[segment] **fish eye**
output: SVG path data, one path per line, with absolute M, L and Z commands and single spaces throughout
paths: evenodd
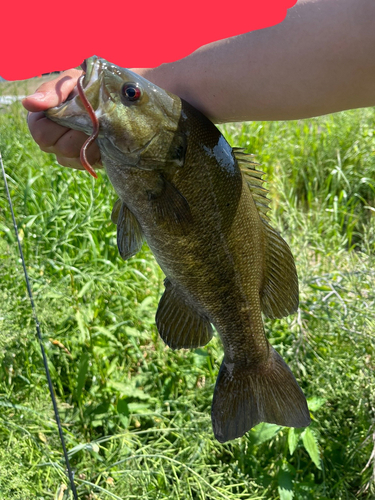
M 121 92 L 126 101 L 133 102 L 139 100 L 142 94 L 142 92 L 140 88 L 137 84 L 133 83 L 124 83 L 122 87 Z

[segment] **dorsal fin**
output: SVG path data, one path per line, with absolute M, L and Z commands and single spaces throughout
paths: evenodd
M 296 269 L 294 259 L 289 247 L 282 237 L 265 221 L 264 226 L 266 238 L 265 254 L 266 262 L 263 285 L 260 292 L 261 308 L 266 317 L 273 318 L 282 318 L 297 311 L 299 303 L 299 293 L 298 278 Z
M 256 206 L 262 221 L 269 222 L 267 215 L 267 213 L 270 209 L 269 205 L 270 201 L 267 196 L 268 190 L 263 187 L 264 182 L 262 179 L 264 172 L 256 169 L 255 167 L 260 165 L 252 160 L 253 155 L 246 153 L 243 148 L 232 148 L 235 157 L 252 194 Z

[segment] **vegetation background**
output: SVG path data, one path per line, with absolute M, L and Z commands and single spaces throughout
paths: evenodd
M 210 408 L 215 380 L 222 357 L 222 347 L 217 336 L 204 348 L 191 351 L 173 351 L 164 346 L 157 333 L 153 318 L 163 289 L 163 276 L 146 245 L 138 255 L 125 263 L 119 257 L 110 212 L 116 197 L 104 173 L 95 181 L 85 173 L 61 168 L 53 157 L 40 152 L 27 131 L 25 113 L 18 102 L 0 109 L 0 144 L 41 326 L 79 495 L 83 499 L 215 500 L 248 499 L 338 499 L 375 498 L 375 393 L 374 354 L 375 306 L 375 151 L 375 109 L 365 109 L 296 122 L 233 124 L 222 129 L 230 143 L 254 153 L 269 182 L 273 223 L 289 243 L 296 259 L 300 282 L 300 310 L 286 320 L 266 321 L 267 336 L 294 372 L 308 399 L 313 424 L 305 431 L 261 424 L 238 440 L 225 444 L 216 443 L 211 430 Z M 71 499 L 36 334 L 2 180 L 0 185 L 0 499 Z

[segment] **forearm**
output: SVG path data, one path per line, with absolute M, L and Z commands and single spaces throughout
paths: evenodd
M 304 118 L 348 109 L 375 105 L 375 0 L 300 0 L 295 7 L 289 10 L 286 19 L 279 25 L 206 45 L 182 60 L 151 69 L 139 70 L 144 76 L 158 85 L 184 98 L 217 122 L 252 120 L 282 120 Z

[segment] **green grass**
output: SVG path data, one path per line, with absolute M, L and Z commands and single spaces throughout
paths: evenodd
M 375 309 L 374 200 L 375 158 L 374 109 L 360 110 L 299 122 L 228 125 L 223 130 L 233 145 L 249 148 L 266 172 L 272 201 L 272 220 L 293 249 L 300 279 L 301 299 L 299 313 L 284 320 L 266 321 L 267 336 L 292 368 L 307 396 L 313 420 L 308 432 L 262 424 L 241 438 L 223 445 L 214 440 L 209 416 L 214 385 L 222 357 L 221 341 L 215 337 L 204 349 L 172 352 L 158 337 L 153 317 L 163 289 L 163 276 L 146 245 L 138 255 L 125 263 L 119 258 L 110 213 L 116 197 L 104 174 L 95 182 L 86 173 L 60 168 L 53 157 L 40 152 L 29 136 L 21 107 L 16 103 L 0 115 L 0 143 L 49 362 L 80 498 L 103 500 L 121 498 L 212 500 L 227 499 L 345 499 L 374 498 L 375 400 L 374 353 Z M 46 384 L 44 371 L 5 194 L 2 186 L 0 206 L 0 499 L 69 499 L 61 449 Z

